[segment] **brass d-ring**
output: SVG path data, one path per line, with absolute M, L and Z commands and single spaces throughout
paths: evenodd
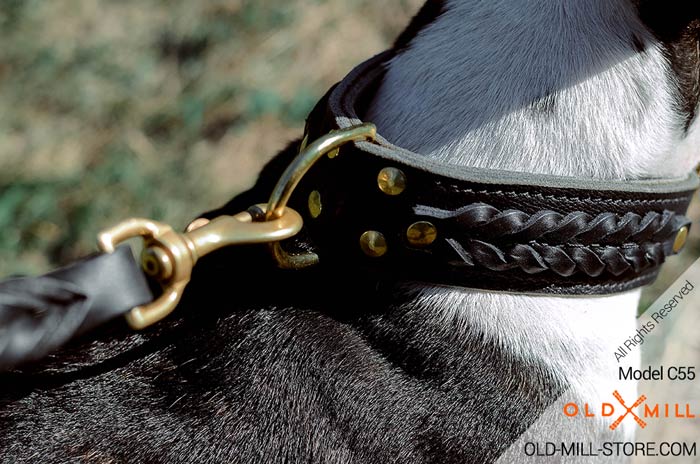
M 365 123 L 345 129 L 336 130 L 316 140 L 301 151 L 283 173 L 273 190 L 267 206 L 266 215 L 267 220 L 281 217 L 292 193 L 309 169 L 321 158 L 326 154 L 350 142 L 365 140 L 374 140 L 376 136 L 376 125 L 369 123 Z
M 284 213 L 287 204 L 294 190 L 304 176 L 313 165 L 325 155 L 338 149 L 347 143 L 364 140 L 375 140 L 377 131 L 375 125 L 370 123 L 364 123 L 344 129 L 335 130 L 328 134 L 319 138 L 303 149 L 287 168 L 280 178 L 272 193 L 267 206 L 265 220 L 272 220 L 281 217 Z M 299 269 L 311 266 L 318 262 L 318 256 L 312 253 L 308 253 L 300 255 L 288 255 L 279 243 L 280 242 L 270 244 L 272 254 L 279 267 L 286 269 Z

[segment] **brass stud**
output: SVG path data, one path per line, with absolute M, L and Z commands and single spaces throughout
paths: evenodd
M 386 239 L 382 233 L 375 231 L 367 231 L 360 237 L 360 245 L 363 252 L 370 257 L 377 258 L 385 255 L 388 249 Z
M 425 221 L 421 221 L 415 223 L 408 227 L 406 234 L 408 242 L 413 246 L 418 247 L 422 247 L 430 245 L 437 239 L 437 228 L 432 223 Z
M 680 252 L 684 247 L 686 243 L 689 231 L 689 229 L 687 226 L 683 226 L 678 232 L 675 239 L 673 246 L 673 252 L 676 253 Z
M 399 169 L 391 167 L 388 167 L 381 170 L 377 179 L 380 190 L 388 195 L 395 196 L 400 194 L 406 189 L 406 178 L 404 173 Z
M 316 219 L 321 215 L 322 209 L 322 205 L 320 191 L 315 190 L 310 193 L 308 200 L 308 209 L 310 214 L 312 218 Z

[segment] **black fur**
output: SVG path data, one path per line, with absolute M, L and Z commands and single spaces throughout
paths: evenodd
M 679 93 L 679 108 L 686 117 L 686 130 L 695 119 L 700 94 L 700 4 L 696 1 L 686 1 L 669 3 L 656 0 L 633 0 L 638 8 L 642 20 L 663 44 L 668 58 L 676 77 Z
M 553 377 L 543 365 L 525 365 L 489 342 L 470 343 L 455 327 L 445 326 L 440 316 L 415 305 L 415 298 L 390 283 L 367 282 L 361 275 L 342 277 L 325 269 L 297 272 L 272 271 L 264 249 L 231 249 L 202 263 L 176 318 L 142 334 L 133 334 L 116 324 L 97 341 L 79 342 L 47 362 L 0 378 L 5 387 L 0 410 L 0 462 L 61 462 L 71 459 L 125 462 L 483 462 L 495 459 L 564 386 L 548 380 Z M 228 204 L 226 212 L 239 211 L 266 195 L 281 163 L 275 161 L 267 167 L 259 186 Z M 506 375 L 511 381 L 508 388 L 495 388 L 491 380 Z
M 172 318 L 143 333 L 133 333 L 117 322 L 92 338 L 79 341 L 45 362 L 0 377 L 0 463 L 125 462 L 377 462 L 430 462 L 479 463 L 493 461 L 566 385 L 556 382 L 546 366 L 525 363 L 485 340 L 469 328 L 465 332 L 417 304 L 416 295 L 394 282 L 373 282 L 358 274 L 346 276 L 321 268 L 303 272 L 274 271 L 263 248 L 228 249 L 201 262 L 183 303 Z M 697 95 L 697 59 L 688 64 L 681 58 L 691 53 L 692 33 L 665 31 L 659 26 L 655 30 L 668 41 L 689 115 Z M 297 150 L 294 143 L 267 166 L 256 187 L 233 200 L 219 212 L 236 213 L 266 198 L 276 179 Z M 397 49 L 405 47 L 444 9 L 444 2 L 430 0 L 409 29 L 396 42 Z M 493 382 L 506 376 L 509 382 Z

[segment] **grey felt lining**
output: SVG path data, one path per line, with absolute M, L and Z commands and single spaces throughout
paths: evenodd
M 394 145 L 379 134 L 375 142 L 356 142 L 358 149 L 388 160 L 400 162 L 420 170 L 459 180 L 488 184 L 504 184 L 588 190 L 662 194 L 688 191 L 697 189 L 700 183 L 697 175 L 693 171 L 684 177 L 676 178 L 643 179 L 625 180 L 580 178 L 468 167 L 436 162 L 426 157 Z M 329 107 L 335 116 L 336 124 L 339 128 L 346 128 L 363 122 L 357 114 L 356 104 L 365 90 L 383 76 L 386 65 L 393 55 L 393 51 L 386 51 L 357 66 L 337 87 L 332 93 L 329 99 Z

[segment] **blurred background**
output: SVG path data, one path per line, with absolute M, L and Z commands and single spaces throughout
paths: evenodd
M 201 212 L 218 206 L 252 184 L 261 165 L 303 131 L 304 118 L 318 99 L 357 63 L 386 48 L 418 9 L 423 0 L 330 0 L 1 0 L 0 9 L 0 276 L 42 272 L 95 250 L 95 236 L 99 230 L 130 216 L 154 218 L 181 228 Z
M 200 212 L 218 206 L 253 183 L 260 166 L 291 140 L 301 135 L 305 116 L 322 94 L 359 62 L 388 47 L 424 0 L 302 0 L 1 0 L 0 5 L 0 271 L 0 276 L 40 273 L 94 251 L 97 231 L 130 216 L 154 218 L 182 228 Z M 666 342 L 644 345 L 647 358 L 700 360 L 695 317 L 689 313 L 675 321 Z M 700 254 L 700 226 L 693 229 L 685 254 L 670 260 L 657 283 L 646 290 L 640 309 L 648 307 Z M 698 428 L 689 426 L 684 432 L 697 437 Z M 700 209 L 694 204 L 691 217 L 698 219 Z
M 359 0 L 4 0 L 0 6 L 0 276 L 40 273 L 94 251 L 96 232 L 125 218 L 135 216 L 153 218 L 182 228 L 201 211 L 213 209 L 253 184 L 260 167 L 290 141 L 301 135 L 306 115 L 321 95 L 358 63 L 389 46 L 424 1 L 421 0 Z M 700 229 L 694 228 L 686 254 L 670 260 L 661 279 L 646 292 L 641 307 L 645 307 L 700 255 Z

